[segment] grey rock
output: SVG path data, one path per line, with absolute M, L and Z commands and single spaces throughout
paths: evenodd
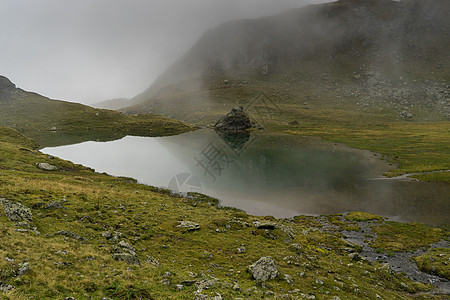
M 1 281 L 0 284 L 0 291 L 5 292 L 7 292 L 13 290 L 15 287 L 11 285 L 2 283 Z
M 123 261 L 129 264 L 136 265 L 140 265 L 140 263 L 139 259 L 131 254 L 127 253 L 115 253 L 117 254 L 113 254 L 112 256 L 114 260 Z
M 175 285 L 175 289 L 179 291 L 183 290 L 184 288 L 184 286 L 180 284 L 176 284 L 178 285 Z
M 237 291 L 240 290 L 240 287 L 238 283 L 235 283 L 233 286 L 233 290 Z
M 287 283 L 292 284 L 293 282 L 293 277 L 289 275 L 285 274 L 284 277 L 284 279 Z
M 187 229 L 189 231 L 193 231 L 198 230 L 200 229 L 200 225 L 196 223 L 189 221 L 180 221 L 180 224 L 175 227 L 183 228 Z
M 243 246 L 237 248 L 237 252 L 238 254 L 245 253 L 246 252 L 246 248 Z
M 17 203 L 3 199 L 0 199 L 0 204 L 2 204 L 4 208 L 4 211 L 7 217 L 12 221 L 20 221 L 25 220 L 31 222 L 33 221 L 31 210 L 31 209 L 19 203 Z
M 25 221 L 22 221 L 15 223 L 14 226 L 25 228 L 31 228 L 30 224 L 27 222 Z
M 259 281 L 263 281 L 263 282 L 268 280 L 273 279 L 277 276 L 279 272 L 278 273 L 277 265 L 275 261 L 272 257 L 261 257 L 258 261 L 251 265 L 247 267 L 247 269 L 252 275 L 254 279 Z
M 59 235 L 61 235 L 70 238 L 78 240 L 86 240 L 85 238 L 71 231 L 58 231 L 51 235 L 48 235 L 48 237 Z
M 171 283 L 170 280 L 169 280 L 166 278 L 165 278 L 161 280 L 161 283 L 166 286 L 170 286 Z
M 160 265 L 160 262 L 156 259 L 153 257 L 149 255 L 147 255 L 145 261 L 145 262 L 157 267 L 161 266 Z M 166 273 L 169 273 L 169 275 L 167 277 L 171 276 L 170 275 L 170 273 L 171 272 L 167 272 L 162 276 L 165 277 L 164 275 L 166 275 Z
M 28 273 L 30 268 L 29 263 L 27 262 L 26 262 L 19 264 L 18 275 L 18 276 L 22 276 Z
M 219 131 L 240 131 L 249 129 L 254 127 L 254 123 L 250 119 L 249 115 L 245 112 L 242 106 L 236 106 L 226 115 L 217 121 L 213 128 Z
M 61 201 L 53 201 L 49 203 L 46 207 L 46 209 L 66 209 Z
M 55 166 L 47 163 L 38 163 L 36 164 L 39 169 L 49 171 L 53 171 L 58 170 L 58 167 Z

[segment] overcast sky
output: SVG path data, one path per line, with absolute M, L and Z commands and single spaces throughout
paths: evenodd
M 108 99 L 123 97 L 133 97 L 150 86 L 157 76 L 192 46 L 203 33 L 226 21 L 244 18 L 255 18 L 273 14 L 310 3 L 331 2 L 324 0 L 0 0 L 0 75 L 6 76 L 19 87 L 51 98 L 86 103 L 93 103 Z

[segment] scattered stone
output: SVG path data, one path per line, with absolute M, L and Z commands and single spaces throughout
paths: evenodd
M 301 251 L 302 250 L 302 246 L 299 244 L 294 244 L 296 243 L 290 245 L 292 246 L 292 247 L 298 251 Z
M 3 292 L 7 292 L 13 290 L 15 287 L 11 285 L 2 283 L 1 281 L 0 284 L 0 291 Z
M 22 276 L 28 273 L 30 268 L 29 263 L 30 262 L 25 262 L 23 263 L 22 263 L 18 265 L 19 267 L 18 272 L 18 276 Z
M 178 285 L 175 285 L 175 289 L 178 291 L 180 291 L 184 289 L 184 286 L 180 284 L 176 284 Z
M 284 276 L 284 280 L 289 284 L 292 284 L 293 282 L 293 277 L 289 275 L 285 274 Z
M 61 201 L 53 201 L 49 203 L 46 207 L 46 209 L 66 209 Z
M 235 283 L 233 286 L 233 290 L 238 291 L 240 290 L 240 287 L 238 283 Z
M 175 227 L 183 228 L 187 229 L 189 231 L 193 231 L 198 230 L 200 229 L 200 225 L 196 223 L 189 221 L 180 221 L 180 224 Z
M 315 282 L 317 283 L 315 284 L 318 284 L 323 285 L 324 283 L 322 279 L 318 278 L 317 278 Z
M 82 240 L 85 241 L 86 239 L 75 233 L 71 231 L 57 231 L 57 232 L 51 235 L 47 235 L 47 237 L 55 236 L 57 235 L 61 235 L 70 238 L 78 240 Z
M 170 280 L 169 280 L 166 278 L 165 278 L 161 280 L 161 283 L 166 286 L 170 286 L 171 283 Z
M 140 263 L 139 259 L 135 256 L 131 254 L 127 253 L 116 253 L 112 255 L 112 257 L 114 260 L 123 261 L 129 264 L 136 265 L 140 265 Z
M 15 260 L 11 258 L 7 257 L 5 257 L 5 259 L 7 262 L 14 263 Z
M 274 261 L 272 257 L 261 257 L 258 261 L 251 265 L 247 267 L 247 269 L 252 275 L 255 280 L 262 281 L 266 281 L 270 279 L 274 279 L 278 274 L 277 263 L 276 265 L 275 259 Z
M 153 257 L 149 255 L 147 255 L 145 261 L 145 262 L 157 267 L 161 266 L 160 265 L 160 262 L 156 259 Z M 165 277 L 166 273 L 168 273 L 168 274 L 167 278 L 168 277 L 171 275 L 170 272 L 168 272 L 164 273 L 163 277 Z
M 163 277 L 164 278 L 168 278 L 172 275 L 171 272 L 167 271 L 163 274 L 162 278 Z
M 58 170 L 58 167 L 55 166 L 47 163 L 43 163 L 41 162 L 36 164 L 39 169 L 47 171 L 53 171 Z
M 124 234 L 116 231 L 112 232 L 108 231 L 106 231 L 100 234 L 108 240 L 117 241 L 121 238 L 124 238 L 125 236 Z
M 21 221 L 16 223 L 15 222 L 14 226 L 25 228 L 31 228 L 30 224 L 26 221 Z
M 329 300 L 341 300 L 340 297 L 336 296 L 334 296 Z
M 238 254 L 245 253 L 246 252 L 246 248 L 243 246 L 241 246 L 237 248 L 237 252 Z
M 4 211 L 7 217 L 12 221 L 19 221 L 23 220 L 31 222 L 33 221 L 32 212 L 31 214 L 31 209 L 19 203 L 13 202 L 2 198 L 1 200 L 0 198 L 0 204 L 2 204 L 4 208 Z
M 249 129 L 254 127 L 254 123 L 250 119 L 249 115 L 245 112 L 242 106 L 237 106 L 232 108 L 232 110 L 218 121 L 216 123 L 214 126 L 215 129 L 219 131 L 241 131 Z

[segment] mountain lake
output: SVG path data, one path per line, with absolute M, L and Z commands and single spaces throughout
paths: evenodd
M 198 192 L 219 199 L 222 206 L 231 206 L 256 215 L 271 215 L 281 219 L 298 215 L 313 215 L 336 214 L 351 211 L 363 211 L 381 215 L 391 220 L 424 223 L 433 225 L 450 223 L 448 194 L 450 196 L 450 188 L 448 184 L 385 178 L 382 174 L 395 166 L 389 164 L 378 155 L 369 151 L 350 148 L 343 145 L 323 141 L 319 138 L 294 136 L 257 130 L 249 133 L 220 134 L 208 128 L 175 136 L 155 138 L 128 136 L 119 140 L 107 142 L 85 142 L 71 145 L 43 148 L 41 152 L 93 168 L 98 172 L 105 172 L 111 175 L 135 178 L 141 183 L 172 190 L 179 193 Z

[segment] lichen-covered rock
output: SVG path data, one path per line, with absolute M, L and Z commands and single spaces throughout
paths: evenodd
M 53 171 L 58 170 L 58 167 L 55 166 L 47 163 L 38 163 L 36 164 L 39 169 L 49 171 Z
M 31 209 L 19 203 L 14 202 L 6 200 L 7 199 L 0 199 L 0 204 L 2 204 L 6 215 L 11 221 L 20 221 L 24 220 L 27 221 L 32 222 L 33 220 Z
M 189 231 L 193 231 L 198 230 L 200 229 L 200 225 L 196 223 L 189 221 L 180 221 L 180 224 L 175 227 L 183 228 L 187 229 Z
M 252 275 L 255 280 L 262 281 L 266 281 L 272 279 L 274 279 L 278 274 L 277 264 L 276 264 L 275 260 L 271 257 L 261 257 L 258 261 L 251 265 L 247 267 L 248 270 Z
M 140 263 L 139 259 L 131 254 L 127 253 L 117 253 L 112 255 L 113 259 L 116 260 L 123 261 L 129 264 L 140 265 Z

